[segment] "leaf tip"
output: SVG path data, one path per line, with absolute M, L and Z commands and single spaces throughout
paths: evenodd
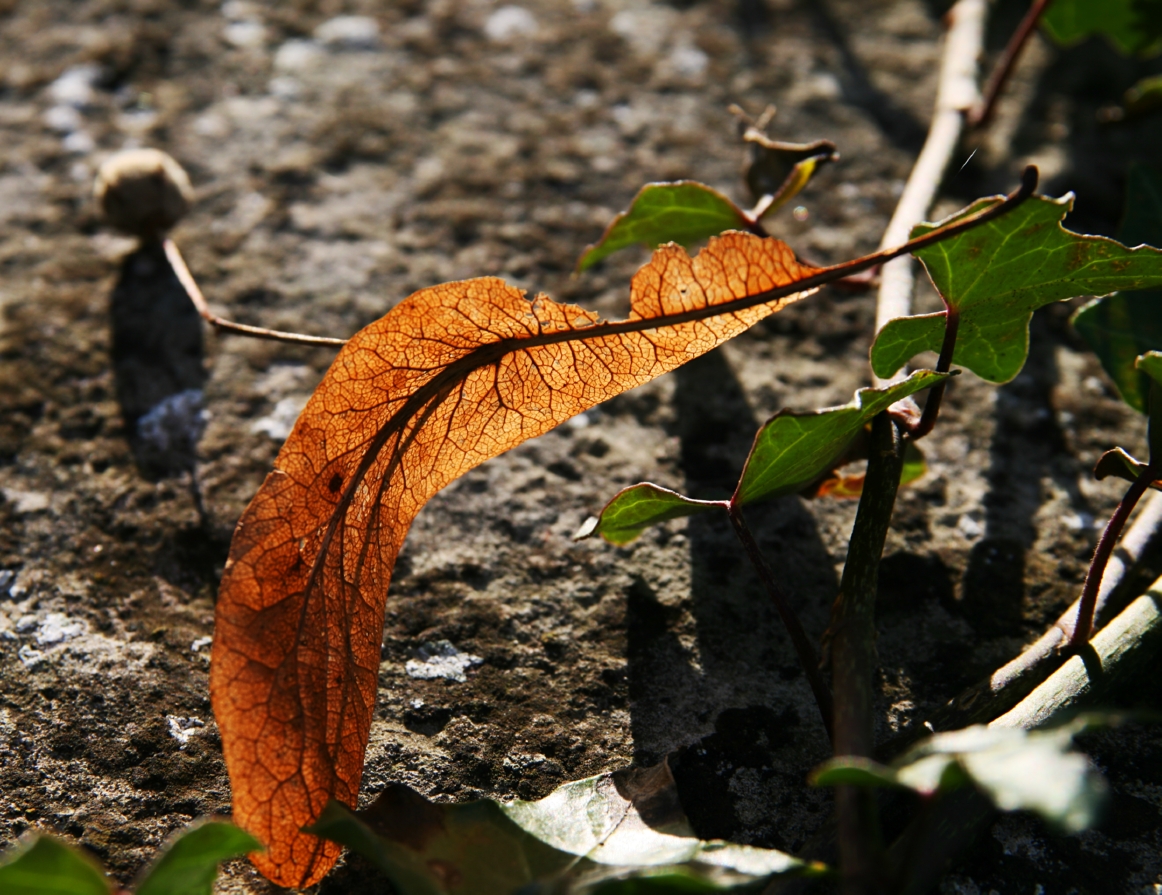
M 584 520 L 572 537 L 572 540 L 577 541 L 588 539 L 595 533 L 599 523 L 599 517 L 591 515 Z

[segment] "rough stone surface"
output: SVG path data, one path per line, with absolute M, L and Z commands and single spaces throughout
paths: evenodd
M 49 0 L 0 4 L 0 565 L 0 844 L 33 827 L 56 830 L 88 847 L 127 883 L 167 835 L 200 814 L 229 811 L 229 788 L 206 692 L 214 594 L 231 531 L 332 352 L 207 334 L 154 250 L 102 230 L 90 194 L 94 171 L 113 151 L 142 144 L 167 150 L 190 172 L 195 201 L 174 235 L 216 311 L 245 323 L 347 336 L 420 286 L 487 273 L 620 317 L 640 252 L 625 252 L 573 279 L 577 256 L 646 181 L 693 177 L 744 201 L 731 103 L 780 107 L 772 135 L 785 140 L 834 139 L 843 155 L 771 228 L 809 260 L 830 263 L 875 248 L 922 138 L 933 99 L 943 3 L 897 0 L 643 2 L 630 0 L 186 3 Z M 392 582 L 364 798 L 399 780 L 434 798 L 539 797 L 563 781 L 670 754 L 685 806 L 699 834 L 795 850 L 823 826 L 830 797 L 803 784 L 828 747 L 786 637 L 724 520 L 705 516 L 656 528 L 625 549 L 569 538 L 618 488 L 645 478 L 704 498 L 728 495 L 757 425 L 775 410 L 843 404 L 864 383 L 875 298 L 831 290 L 791 308 L 714 353 L 478 468 L 439 495 L 416 520 Z M 960 376 L 927 451 L 930 474 L 901 495 L 883 569 L 878 711 L 884 735 L 907 726 L 1014 655 L 1076 596 L 1099 526 L 1117 501 L 1118 485 L 1089 477 L 1099 452 L 1117 443 L 1141 452 L 1145 426 L 1121 403 L 1056 306 L 1035 317 L 1030 365 L 1001 389 Z M 1113 233 L 1128 160 L 1157 160 L 1158 118 L 1099 128 L 1094 113 L 1147 70 L 1095 42 L 1067 56 L 1035 43 L 976 158 L 950 178 L 938 214 L 1011 186 L 1025 162 L 1042 164 L 1046 193 L 1079 192 L 1074 228 Z M 1115 788 L 1110 818 L 1100 830 L 1063 840 L 1023 815 L 998 820 L 946 880 L 941 891 L 1151 891 L 1162 879 L 1162 734 L 1132 726 L 1084 740 Z M 823 634 L 856 507 L 791 498 L 755 507 L 747 516 L 813 638 Z M 207 416 L 195 460 L 148 451 L 137 424 L 164 398 L 199 389 Z M 368 867 L 350 859 L 321 890 L 366 893 L 383 887 Z M 442 642 L 470 662 L 455 675 L 409 675 Z M 242 860 L 227 864 L 220 891 L 258 893 L 270 888 Z M 998 3 L 989 46 L 995 51 L 1022 13 L 1022 3 Z M 1133 696 L 1141 705 L 1162 706 L 1156 686 Z

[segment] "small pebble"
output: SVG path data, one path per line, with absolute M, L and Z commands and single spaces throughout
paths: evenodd
M 371 17 L 350 15 L 332 18 L 316 28 L 313 36 L 318 42 L 333 49 L 375 49 L 379 43 L 379 27 L 376 21 Z
M 94 196 L 109 223 L 117 229 L 144 239 L 158 238 L 174 226 L 189 208 L 191 192 L 189 178 L 184 170 L 170 155 L 155 149 L 134 149 L 117 153 L 105 161 L 98 171 L 94 186 Z

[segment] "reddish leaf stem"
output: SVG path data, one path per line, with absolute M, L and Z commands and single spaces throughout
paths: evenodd
M 943 379 L 939 384 L 933 387 L 928 394 L 920 421 L 909 433 L 911 440 L 915 441 L 929 434 L 937 421 L 942 400 L 948 381 Z M 954 353 L 959 322 L 959 312 L 957 308 L 946 304 L 946 318 L 944 338 L 936 367 L 936 372 L 949 373 Z
M 834 712 L 831 692 L 820 670 L 818 657 L 800 622 L 761 553 L 745 521 L 739 506 L 732 501 L 726 504 L 727 512 L 733 527 L 759 577 L 775 605 L 791 638 L 800 662 L 807 676 L 829 737 L 832 737 L 832 720 Z
M 999 97 L 1008 81 L 1019 58 L 1043 14 L 1053 0 L 1034 0 L 1030 8 L 1013 34 L 1000 59 L 990 75 L 984 93 L 984 98 L 969 111 L 967 121 L 970 128 L 976 129 L 986 126 L 993 116 Z
M 201 317 L 217 329 L 251 337 L 300 344 L 319 346 L 342 346 L 347 342 L 343 339 L 315 336 L 279 331 L 229 321 L 212 313 L 201 291 L 189 270 L 179 249 L 173 240 L 167 238 L 164 242 L 164 250 L 174 272 Z
M 1106 526 L 1100 538 L 1087 574 L 1079 604 L 1076 624 L 1068 646 L 1068 652 L 1077 653 L 1088 643 L 1092 631 L 1094 614 L 1101 583 L 1107 564 L 1124 526 L 1136 505 L 1157 476 L 1152 461 L 1142 471 L 1126 492 Z

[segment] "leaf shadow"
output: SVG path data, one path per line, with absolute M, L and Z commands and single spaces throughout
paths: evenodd
M 1033 629 L 1065 606 L 1039 605 L 1053 600 L 1055 588 L 1039 594 L 1026 591 L 1028 553 L 1038 537 L 1034 518 L 1044 502 L 1043 479 L 1048 478 L 1067 495 L 1071 508 L 1083 517 L 1093 510 L 1077 485 L 1077 460 L 1070 454 L 1065 435 L 1053 413 L 1052 392 L 1060 377 L 1054 351 L 1058 341 L 1052 333 L 1046 311 L 1035 313 L 1030 329 L 1030 350 L 1027 363 L 1017 378 L 997 390 L 994 431 L 990 451 L 990 465 L 986 474 L 987 490 L 983 498 L 984 521 L 982 537 L 972 546 L 960 589 L 958 609 L 979 633 L 987 636 L 1018 635 L 1027 622 Z M 1066 602 L 1074 597 L 1078 582 L 1064 587 Z M 1034 570 L 1037 582 L 1045 577 L 1043 570 Z
M 629 691 L 635 764 L 650 765 L 675 749 L 674 770 L 682 803 L 697 835 L 709 838 L 744 837 L 755 844 L 786 848 L 795 844 L 761 822 L 746 822 L 744 801 L 759 792 L 783 791 L 792 779 L 800 782 L 812 763 L 826 755 L 826 740 L 810 692 L 778 616 L 723 514 L 691 516 L 686 529 L 691 568 L 689 598 L 671 606 L 640 579 L 630 590 L 627 610 Z M 759 423 L 722 351 L 717 349 L 676 370 L 676 425 L 688 495 L 721 498 L 732 491 Z M 748 518 L 764 552 L 781 579 L 810 636 L 818 640 L 838 584 L 831 559 L 819 535 L 814 518 L 797 497 L 748 506 Z M 692 733 L 706 732 L 699 742 L 689 743 Z

